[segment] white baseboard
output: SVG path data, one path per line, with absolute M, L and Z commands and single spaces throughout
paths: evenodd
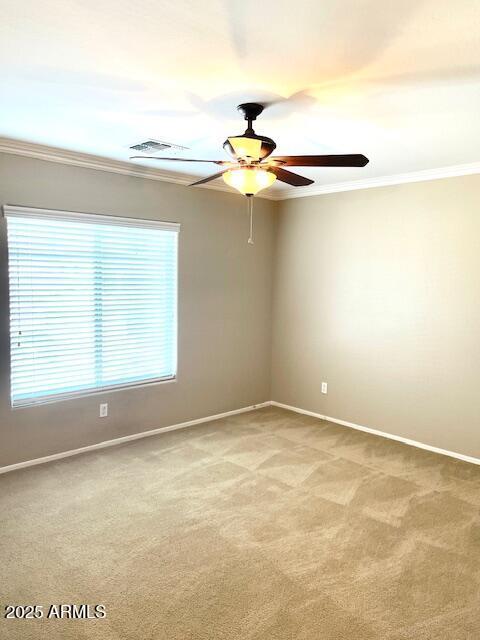
M 265 402 L 218 414 L 192 420 L 164 427 L 154 429 L 117 438 L 75 449 L 62 452 L 43 457 L 8 465 L 0 468 L 0 474 L 2 474 L 28 467 L 38 465 L 87 452 L 93 451 L 122 444 L 128 442 L 152 436 L 166 432 L 180 429 L 242 413 L 265 407 L 270 406 L 270 401 Z
M 443 449 L 400 436 L 317 413 L 274 401 L 267 401 L 261 403 L 226 412 L 154 429 L 109 440 L 79 448 L 5 466 L 0 468 L 0 474 L 65 458 L 109 447 L 171 431 L 177 430 L 234 415 L 270 406 L 274 406 L 334 423 L 385 438 L 401 442 L 408 445 L 478 465 L 480 465 L 480 459 L 475 457 Z
M 371 434 L 379 436 L 432 452 L 444 455 L 478 465 L 480 465 L 480 459 L 475 457 L 443 449 L 400 436 L 388 433 L 375 429 L 321 414 L 296 407 L 280 403 L 275 401 L 270 401 L 271 405 L 302 414 L 314 417 Z

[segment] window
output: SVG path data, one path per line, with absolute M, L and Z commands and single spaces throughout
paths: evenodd
M 141 384 L 174 378 L 176 374 L 177 332 L 177 254 L 178 224 L 152 221 L 11 207 L 4 207 L 7 222 L 9 267 L 11 362 L 11 392 L 12 406 L 28 405 L 95 391 Z

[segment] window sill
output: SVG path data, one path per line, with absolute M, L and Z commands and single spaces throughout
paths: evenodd
M 69 393 L 48 396 L 34 400 L 26 400 L 20 403 L 12 404 L 10 409 L 15 410 L 31 408 L 38 406 L 60 402 L 85 398 L 93 396 L 102 395 L 108 393 L 124 391 L 172 383 L 177 382 L 177 375 L 166 378 L 160 378 L 147 381 L 141 381 L 130 384 L 114 385 L 114 386 Z

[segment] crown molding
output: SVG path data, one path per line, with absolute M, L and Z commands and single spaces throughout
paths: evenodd
M 307 197 L 349 191 L 418 182 L 476 174 L 480 174 L 480 161 L 475 163 L 465 164 L 418 171 L 364 179 L 352 181 L 321 185 L 315 185 L 307 187 L 296 187 L 283 190 L 277 194 L 277 200 L 282 200 L 303 197 Z
M 147 179 L 167 182 L 187 186 L 200 178 L 194 175 L 168 171 L 144 166 L 130 162 L 111 159 L 105 157 L 34 143 L 4 137 L 0 137 L 0 153 L 17 155 L 34 158 L 46 161 L 120 174 Z M 198 185 L 201 188 L 210 189 L 229 193 L 235 195 L 240 195 L 222 182 L 211 184 Z M 272 194 L 258 195 L 267 199 L 276 199 Z
M 162 181 L 187 186 L 199 176 L 163 170 L 85 153 L 4 137 L 0 137 L 0 153 L 19 155 L 59 163 L 147 179 Z M 309 197 L 340 192 L 373 188 L 476 174 L 480 174 L 480 162 L 425 170 L 330 184 L 288 188 L 263 192 L 256 197 L 277 201 L 302 197 Z M 235 195 L 239 195 L 221 181 L 198 186 L 202 188 L 225 192 Z

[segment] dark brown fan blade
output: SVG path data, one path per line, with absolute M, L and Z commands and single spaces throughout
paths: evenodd
M 229 169 L 227 169 L 222 171 L 205 178 L 204 178 L 189 185 L 190 186 L 195 186 L 206 183 L 215 179 L 219 177 Z
M 153 159 L 163 161 L 191 162 L 213 163 L 219 165 L 227 164 L 229 161 L 215 160 L 191 159 L 172 157 L 143 156 L 131 156 L 130 159 Z
M 295 186 L 304 186 L 312 184 L 314 181 L 310 179 L 292 172 L 286 170 L 280 167 L 273 166 L 269 166 L 268 170 L 276 175 L 278 180 L 289 184 Z
M 268 159 L 272 161 L 279 161 L 286 166 L 304 166 L 319 167 L 323 166 L 328 167 L 364 167 L 369 161 L 363 154 L 349 154 L 347 155 L 311 155 L 289 156 L 275 156 Z

